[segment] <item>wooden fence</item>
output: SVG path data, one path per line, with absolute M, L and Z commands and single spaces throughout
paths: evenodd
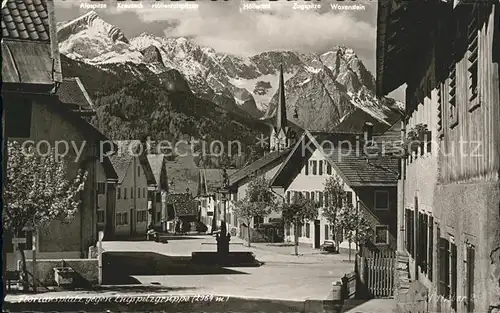
M 364 286 L 364 292 L 366 297 L 373 298 L 378 298 L 393 297 L 395 285 L 394 278 L 395 277 L 394 273 L 396 269 L 396 256 L 395 252 L 389 249 L 378 251 L 371 251 L 367 249 L 364 250 L 362 255 L 357 255 L 357 272 L 360 283 Z

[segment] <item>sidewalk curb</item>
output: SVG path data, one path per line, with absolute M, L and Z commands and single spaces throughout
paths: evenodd
M 342 308 L 342 303 L 338 302 L 317 300 L 306 300 L 300 301 L 273 299 L 220 296 L 213 296 L 212 300 L 208 299 L 196 298 L 200 296 L 193 296 L 183 295 L 179 296 L 171 295 L 166 295 L 162 297 L 163 301 L 159 300 L 160 295 L 144 296 L 140 295 L 126 295 L 102 296 L 105 301 L 99 302 L 95 295 L 88 295 L 76 298 L 66 297 L 67 301 L 60 301 L 65 297 L 57 298 L 56 297 L 48 298 L 40 297 L 39 301 L 10 302 L 6 299 L 4 303 L 4 310 L 17 312 L 22 311 L 36 311 L 40 312 L 59 311 L 80 311 L 84 308 L 86 312 L 102 312 L 103 310 L 120 311 L 147 311 L 151 312 L 168 311 L 192 311 L 201 310 L 204 312 L 226 312 L 230 311 L 247 312 L 302 312 L 306 313 L 333 312 L 340 313 Z

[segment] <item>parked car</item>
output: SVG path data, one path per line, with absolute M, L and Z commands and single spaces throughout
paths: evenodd
M 329 253 L 338 253 L 338 248 L 335 243 L 335 242 L 330 240 L 326 240 L 320 247 L 321 251 L 323 251 Z
M 204 233 L 208 231 L 208 227 L 203 223 L 200 221 L 195 221 L 190 223 L 191 225 L 191 230 L 193 230 L 199 233 Z

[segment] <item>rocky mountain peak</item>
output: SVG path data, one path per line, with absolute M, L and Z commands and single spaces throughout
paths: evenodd
M 117 27 L 108 23 L 101 19 L 96 11 L 92 10 L 85 14 L 69 22 L 58 27 L 58 35 L 59 41 L 63 41 L 67 39 L 72 35 L 81 31 L 87 30 L 88 31 L 100 32 L 106 34 L 114 41 L 121 41 L 125 43 L 129 43 L 128 39 L 126 38 L 124 33 Z

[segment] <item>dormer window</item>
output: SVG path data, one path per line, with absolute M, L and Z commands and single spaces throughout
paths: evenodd
M 367 145 L 372 145 L 373 137 L 373 124 L 369 122 L 366 122 L 364 125 L 363 129 L 364 133 L 364 140 Z

